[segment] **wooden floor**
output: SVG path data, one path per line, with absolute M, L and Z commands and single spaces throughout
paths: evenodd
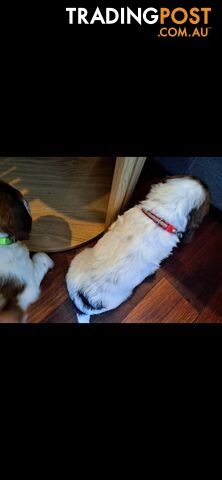
M 222 224 L 209 215 L 196 233 L 192 243 L 188 245 L 181 245 L 168 260 L 167 259 L 154 277 L 145 281 L 135 289 L 133 296 L 116 310 L 92 317 L 92 322 L 99 323 L 139 323 L 143 322 L 152 323 L 160 322 L 165 323 L 204 323 L 208 322 L 217 323 L 222 322 Z M 48 274 L 42 285 L 42 295 L 40 300 L 30 308 L 29 322 L 66 323 L 75 322 L 75 312 L 66 290 L 64 279 L 72 259 L 81 249 L 52 255 L 56 263 L 55 269 Z

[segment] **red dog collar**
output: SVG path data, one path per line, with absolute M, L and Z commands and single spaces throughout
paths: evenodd
M 178 231 L 175 226 L 166 221 L 158 216 L 152 212 L 143 208 L 142 207 L 142 212 L 155 223 L 163 229 L 168 232 L 174 234 L 176 234 L 179 239 L 182 237 L 183 233 Z

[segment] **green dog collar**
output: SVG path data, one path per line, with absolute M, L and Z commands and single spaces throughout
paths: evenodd
M 4 246 L 9 245 L 16 243 L 16 241 L 15 237 L 0 237 L 0 246 Z

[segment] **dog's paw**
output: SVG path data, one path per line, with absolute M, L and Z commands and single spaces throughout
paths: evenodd
M 37 262 L 41 264 L 48 270 L 53 268 L 55 264 L 54 263 L 52 259 L 45 253 L 41 252 L 37 253 L 33 256 L 33 261 Z

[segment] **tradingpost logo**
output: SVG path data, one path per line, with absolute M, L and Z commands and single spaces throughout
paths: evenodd
M 97 24 L 108 25 L 113 25 L 117 23 L 131 25 L 135 24 L 140 25 L 153 25 L 158 24 L 158 30 L 157 34 L 159 38 L 174 37 L 207 37 L 210 29 L 209 23 L 210 15 L 212 11 L 212 7 L 195 7 L 188 9 L 181 7 L 172 9 L 164 7 L 157 9 L 153 7 L 132 9 L 128 7 L 122 7 L 118 9 L 114 8 L 107 8 L 101 9 L 98 7 L 90 14 L 86 8 L 67 7 L 66 10 L 69 25 L 93 25 Z

